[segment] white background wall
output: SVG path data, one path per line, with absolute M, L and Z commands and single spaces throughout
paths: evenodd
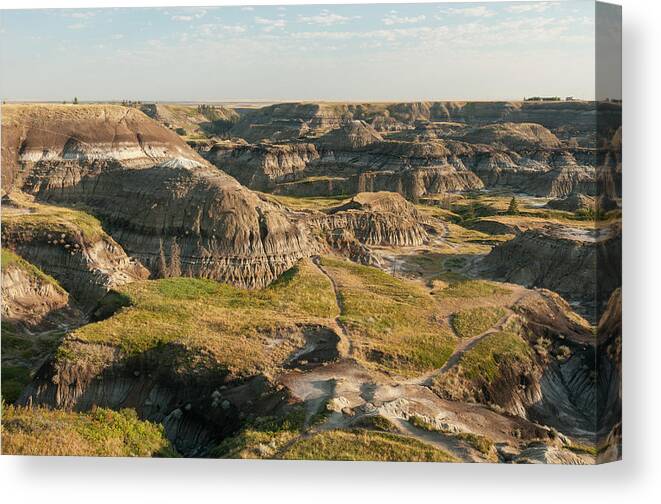
M 96 504 L 124 502 L 315 502 L 440 503 L 444 502 L 537 503 L 622 502 L 661 502 L 661 424 L 660 420 L 661 316 L 659 262 L 661 255 L 661 134 L 659 49 L 661 45 L 660 2 L 645 0 L 623 0 L 624 14 L 624 151 L 625 172 L 624 313 L 625 323 L 624 346 L 624 462 L 596 467 L 335 463 L 202 460 L 155 460 L 0 457 L 0 495 L 4 502 L 92 502 Z M 2 8 L 120 6 L 265 4 L 261 1 L 153 1 L 84 0 L 68 1 L 0 0 Z M 284 0 L 280 4 L 319 3 Z

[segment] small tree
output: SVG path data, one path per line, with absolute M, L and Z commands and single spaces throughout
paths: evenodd
M 507 210 L 507 214 L 510 215 L 515 215 L 519 214 L 519 211 L 518 202 L 515 196 L 510 201 L 509 206 Z
M 74 105 L 77 105 L 78 103 L 78 98 L 76 97 L 74 97 L 73 102 Z

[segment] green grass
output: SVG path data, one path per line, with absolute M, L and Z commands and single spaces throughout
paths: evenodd
M 463 218 L 460 215 L 455 213 L 450 210 L 437 205 L 433 205 L 421 203 L 414 204 L 418 210 L 422 213 L 428 216 L 440 218 L 444 220 L 451 221 L 459 221 Z
M 365 360 L 386 371 L 407 375 L 441 367 L 453 352 L 456 340 L 445 323 L 434 316 L 439 307 L 437 301 L 424 289 L 416 283 L 393 277 L 373 267 L 362 266 L 347 261 L 324 257 L 321 264 L 334 279 L 339 289 L 339 296 L 343 310 L 341 320 L 355 341 L 354 346 Z
M 98 321 L 99 320 L 103 320 L 113 315 L 122 308 L 127 307 L 131 305 L 131 299 L 127 296 L 114 290 L 110 290 L 97 304 L 95 310 L 92 315 L 92 320 Z
M 436 275 L 445 268 L 448 267 L 448 262 L 453 261 L 454 257 L 448 259 L 445 254 L 431 253 L 427 252 L 419 255 L 415 255 L 407 256 L 408 263 L 414 267 L 414 270 L 424 277 L 431 277 Z
M 131 283 L 117 290 L 122 297 L 121 309 L 108 319 L 81 327 L 66 339 L 58 350 L 58 357 L 62 359 L 94 359 L 93 350 L 86 354 L 84 342 L 119 348 L 124 356 L 131 356 L 155 350 L 163 360 L 163 366 L 183 364 L 172 354 L 169 349 L 181 349 L 192 359 L 183 363 L 187 368 L 212 364 L 239 375 L 265 371 L 279 365 L 295 349 L 303 345 L 299 325 L 306 323 L 327 323 L 338 314 L 331 282 L 308 261 L 302 261 L 264 290 L 247 290 L 205 279 L 175 278 Z
M 414 415 L 409 418 L 408 422 L 415 427 L 421 429 L 432 432 L 439 430 L 435 426 L 423 418 L 416 415 Z
M 576 218 L 575 214 L 558 210 L 549 210 L 541 211 L 521 213 L 517 215 L 509 215 L 501 214 L 489 217 L 489 220 L 524 229 L 539 227 L 550 223 L 569 225 L 573 227 L 584 228 L 589 228 L 594 227 L 595 222 Z
M 35 372 L 42 363 L 45 357 L 52 354 L 63 335 L 63 331 L 51 331 L 34 334 L 25 331 L 11 323 L 3 320 L 1 324 L 2 333 L 0 338 L 2 359 L 1 378 L 1 391 L 3 400 L 9 403 L 15 402 L 19 397 L 21 393 L 31 380 L 31 373 Z
M 9 232 L 15 232 L 45 233 L 52 235 L 53 239 L 58 238 L 62 235 L 81 234 L 86 241 L 95 241 L 105 234 L 99 220 L 84 211 L 51 205 L 37 204 L 32 204 L 30 208 L 31 213 L 15 214 L 3 214 L 2 222 Z
M 591 455 L 596 457 L 599 453 L 599 449 L 595 445 L 591 445 L 582 443 L 573 443 L 569 446 L 566 447 L 573 452 L 579 454 L 586 454 Z
M 280 456 L 284 459 L 297 460 L 391 461 L 430 462 L 451 462 L 456 461 L 454 457 L 446 452 L 413 439 L 399 435 L 358 429 L 353 431 L 342 431 L 338 430 L 322 432 L 295 442 Z
M 59 292 L 64 292 L 64 290 L 54 278 L 46 274 L 42 270 L 25 260 L 9 249 L 3 248 L 1 250 L 1 265 L 2 271 L 12 266 L 22 269 L 25 272 L 31 277 L 39 280 L 45 283 L 53 285 Z M 5 223 L 3 217 L 3 226 Z
M 31 378 L 29 368 L 22 366 L 13 366 L 3 365 L 0 371 L 1 375 L 1 389 L 2 399 L 8 403 L 12 403 L 16 401 L 25 387 L 27 386 Z
M 447 259 L 444 264 L 445 267 L 451 270 L 456 269 L 460 269 L 464 267 L 466 263 L 466 258 L 462 257 L 452 257 L 448 259 Z
M 26 339 L 8 332 L 7 331 L 6 327 L 10 324 L 3 321 L 2 324 L 2 339 L 1 344 L 3 356 L 5 356 L 9 353 L 14 352 L 21 352 L 26 351 L 32 348 L 32 343 Z
M 447 252 L 454 254 L 464 254 L 469 255 L 487 253 L 490 249 L 489 243 L 500 240 L 500 239 L 482 232 L 449 222 L 445 223 L 449 232 L 445 238 L 452 247 L 448 248 Z
M 469 309 L 458 312 L 452 315 L 451 320 L 451 324 L 459 338 L 470 338 L 478 335 L 486 331 L 497 323 L 506 313 L 504 309 L 499 307 L 479 307 L 477 308 Z
M 56 357 L 61 361 L 75 361 L 103 368 L 110 348 L 120 349 L 119 359 L 146 354 L 161 361 L 161 368 L 181 371 L 194 369 L 223 370 L 237 376 L 276 371 L 293 351 L 304 344 L 301 325 L 314 324 L 329 326 L 340 313 L 331 281 L 307 259 L 279 277 L 270 287 L 259 290 L 247 290 L 205 279 L 175 278 L 136 282 L 119 288 L 102 312 L 108 318 L 84 326 L 72 332 L 59 347 Z M 414 282 L 395 278 L 377 269 L 331 258 L 323 258 L 323 265 L 338 284 L 340 305 L 344 308 L 341 318 L 354 343 L 356 357 L 378 369 L 407 376 L 442 366 L 454 349 L 456 339 L 443 317 L 437 316 L 440 305 L 422 286 Z
M 287 196 L 268 194 L 263 194 L 266 198 L 282 204 L 290 208 L 297 210 L 322 210 L 336 206 L 350 198 L 351 195 L 319 197 L 303 197 Z
M 302 406 L 297 406 L 288 414 L 281 418 L 262 418 L 250 423 L 238 434 L 222 441 L 212 452 L 212 456 L 220 458 L 270 458 L 274 456 L 279 448 L 286 443 L 294 439 L 304 432 L 306 412 Z
M 472 433 L 456 433 L 452 435 L 452 436 L 465 442 L 484 455 L 488 455 L 492 453 L 494 447 L 494 443 L 490 440 L 484 436 Z
M 375 430 L 387 432 L 399 432 L 399 428 L 389 419 L 381 415 L 369 415 L 361 418 L 358 422 L 354 423 L 355 427 L 358 427 L 371 430 Z
M 17 455 L 84 456 L 142 457 L 159 456 L 176 456 L 175 452 L 166 438 L 162 426 L 139 420 L 134 410 L 115 411 L 99 408 L 86 413 L 78 413 L 40 408 L 32 409 L 3 405 L 2 420 L 2 448 L 4 454 Z
M 434 294 L 440 298 L 466 298 L 470 299 L 488 297 L 498 295 L 506 295 L 511 293 L 511 290 L 488 281 L 482 280 L 459 280 L 452 282 L 445 288 Z
M 529 362 L 532 358 L 532 352 L 528 344 L 515 332 L 503 331 L 490 334 L 481 339 L 475 346 L 463 354 L 459 361 L 462 374 L 469 379 L 489 384 L 494 383 L 501 375 L 502 369 L 516 362 Z
M 18 264 L 22 259 L 14 253 L 7 249 L 3 248 L 1 250 L 1 269 L 4 271 L 8 267 L 13 264 Z
M 469 224 L 478 219 L 486 217 L 492 219 L 506 221 L 512 223 L 521 223 L 539 221 L 549 221 L 575 225 L 583 225 L 580 221 L 593 220 L 594 216 L 581 212 L 577 213 L 546 208 L 532 203 L 526 198 L 517 199 L 520 212 L 516 215 L 506 215 L 513 194 L 507 191 L 497 192 L 492 190 L 487 193 L 464 194 L 465 198 L 456 198 L 451 205 L 451 213 L 446 217 L 456 223 Z
M 281 187 L 285 187 L 289 186 L 292 187 L 299 186 L 307 184 L 311 184 L 317 182 L 345 181 L 347 177 L 335 176 L 323 176 L 312 176 L 288 182 L 283 182 L 278 185 Z
M 415 427 L 432 432 L 441 432 L 445 435 L 462 441 L 466 443 L 484 455 L 491 455 L 494 447 L 494 443 L 484 436 L 472 433 L 464 432 L 459 432 L 461 433 L 443 431 L 438 428 L 421 417 L 415 415 L 409 418 L 409 422 Z

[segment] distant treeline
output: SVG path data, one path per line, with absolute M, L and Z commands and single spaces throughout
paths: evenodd
M 524 98 L 524 101 L 550 101 L 554 102 L 558 101 L 562 101 L 561 97 L 556 96 L 552 97 L 542 97 L 536 96 L 534 97 Z M 568 101 L 572 100 L 568 97 Z
M 122 100 L 121 105 L 125 106 L 126 107 L 131 107 L 138 108 L 142 106 L 142 101 L 124 100 Z

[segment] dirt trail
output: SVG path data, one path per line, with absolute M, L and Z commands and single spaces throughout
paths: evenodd
M 453 353 L 442 367 L 438 371 L 439 375 L 445 372 L 450 368 L 454 366 L 465 352 L 471 349 L 481 340 L 488 335 L 495 333 L 503 329 L 510 321 L 514 317 L 514 313 L 510 312 L 504 316 L 490 328 L 483 332 L 473 337 L 462 339 Z
M 435 242 L 449 247 L 450 249 L 457 250 L 459 247 L 455 244 L 449 241 L 448 238 L 450 234 L 450 230 L 447 222 L 442 220 L 440 223 L 443 229 L 443 234 L 439 235 Z
M 416 384 L 427 386 L 431 386 L 433 378 L 443 374 L 458 363 L 464 353 L 471 349 L 485 337 L 501 330 L 506 326 L 515 315 L 514 313 L 510 311 L 492 326 L 485 331 L 475 336 L 461 340 L 451 355 L 442 367 L 415 378 L 405 383 Z
M 418 414 L 443 420 L 461 431 L 477 433 L 495 441 L 516 445 L 517 439 L 507 433 L 520 429 L 531 431 L 535 428 L 524 421 L 503 417 L 482 406 L 443 401 L 430 390 L 433 378 L 446 372 L 458 363 L 463 355 L 485 337 L 504 329 L 517 314 L 510 308 L 532 291 L 519 286 L 507 284 L 510 292 L 484 300 L 468 299 L 469 307 L 486 306 L 498 306 L 506 309 L 506 314 L 492 326 L 476 336 L 458 341 L 457 346 L 444 365 L 421 376 L 410 379 L 381 374 L 367 368 L 355 358 L 350 335 L 341 318 L 346 313 L 339 286 L 332 274 L 323 267 L 319 256 L 311 258 L 315 267 L 330 280 L 334 291 L 338 312 L 333 324 L 340 340 L 338 344 L 339 356 L 336 361 L 291 371 L 279 377 L 279 382 L 289 389 L 293 396 L 304 403 L 306 408 L 305 431 L 279 449 L 276 458 L 296 442 L 326 430 L 350 428 L 356 419 L 376 408 L 397 426 L 401 434 L 443 450 L 463 462 L 484 462 L 486 458 L 465 442 L 445 432 L 428 431 L 414 426 L 406 419 L 410 415 Z M 452 300 L 443 300 L 440 307 L 446 318 L 464 306 L 467 300 L 462 298 L 460 307 Z M 310 425 L 312 419 L 327 403 L 335 409 L 322 424 Z
M 348 332 L 341 318 L 345 311 L 345 310 L 339 288 L 335 280 L 325 269 L 321 264 L 320 256 L 314 256 L 312 259 L 313 264 L 317 267 L 319 271 L 329 279 L 332 285 L 339 313 L 334 320 L 338 330 L 338 334 L 341 340 L 338 346 L 338 350 L 340 357 L 345 357 L 353 355 L 353 344 Z
M 433 432 L 418 428 L 414 426 L 409 422 L 402 419 L 394 418 L 390 418 L 390 421 L 394 423 L 400 430 L 402 434 L 415 439 L 423 443 L 445 451 L 462 462 L 481 462 L 484 460 L 472 453 L 467 449 L 458 441 L 440 432 Z

